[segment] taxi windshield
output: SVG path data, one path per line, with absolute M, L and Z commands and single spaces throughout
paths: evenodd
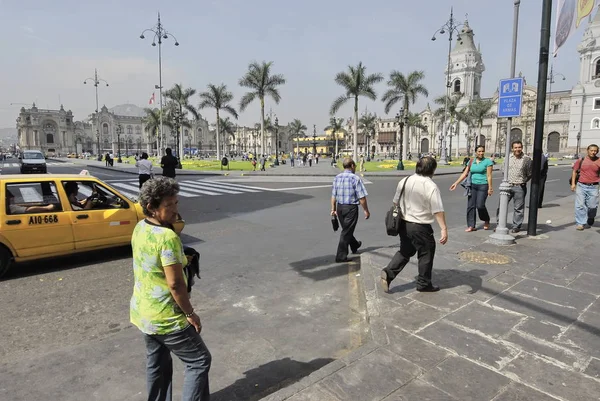
M 44 159 L 44 157 L 41 153 L 37 153 L 24 153 L 23 155 L 23 159 Z

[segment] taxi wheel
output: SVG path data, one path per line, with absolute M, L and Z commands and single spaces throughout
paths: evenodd
M 9 269 L 12 261 L 12 256 L 10 252 L 6 247 L 0 246 L 0 277 L 1 277 L 6 274 L 6 273 Z

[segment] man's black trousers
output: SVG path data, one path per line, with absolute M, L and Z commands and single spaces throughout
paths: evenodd
M 400 273 L 409 261 L 411 257 L 417 254 L 418 258 L 418 269 L 417 288 L 421 289 L 431 285 L 433 263 L 436 246 L 436 244 L 431 224 L 422 224 L 406 222 L 405 226 L 400 233 L 400 250 L 397 252 L 384 270 L 388 278 L 392 280 Z
M 358 205 L 344 205 L 338 203 L 336 208 L 339 221 L 342 229 L 339 242 L 336 256 L 336 260 L 343 260 L 347 258 L 348 254 L 348 246 L 352 251 L 356 251 L 358 247 L 358 242 L 354 236 L 354 232 L 358 221 Z

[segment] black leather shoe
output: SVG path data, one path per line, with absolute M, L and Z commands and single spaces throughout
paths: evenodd
M 587 221 L 587 225 L 591 227 L 592 226 L 594 225 L 595 219 L 593 218 L 588 218 Z
M 522 230 L 521 229 L 520 227 L 514 227 L 516 228 L 512 228 L 511 232 L 514 233 L 518 233 Z
M 336 258 L 335 261 L 337 263 L 344 263 L 349 262 L 352 260 L 348 258 L 340 259 Z
M 392 280 L 390 279 L 389 278 L 386 272 L 382 270 L 380 276 L 380 283 L 382 288 L 385 293 L 389 293 L 389 290 L 390 284 Z
M 429 286 L 421 288 L 417 288 L 417 291 L 422 292 L 436 292 L 440 291 L 440 287 L 431 285 L 429 285 Z
M 353 254 L 357 254 L 359 249 L 362 245 L 362 241 L 358 241 L 358 245 L 355 250 L 354 248 L 352 251 Z

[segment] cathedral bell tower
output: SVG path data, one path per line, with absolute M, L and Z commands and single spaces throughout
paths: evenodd
M 467 20 L 465 20 L 463 27 L 457 38 L 456 43 L 450 55 L 450 91 L 451 95 L 460 93 L 462 96 L 459 106 L 463 107 L 469 104 L 471 100 L 480 98 L 482 73 L 486 70 L 483 63 L 480 48 L 476 47 L 474 41 L 474 34 Z

